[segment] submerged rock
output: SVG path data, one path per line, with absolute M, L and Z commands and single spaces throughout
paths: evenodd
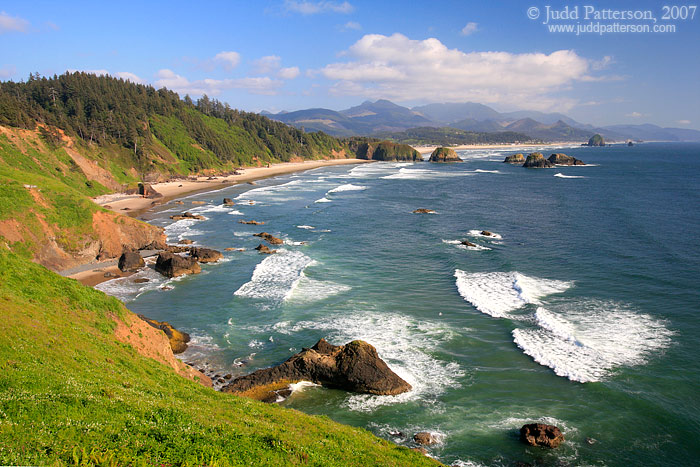
M 201 272 L 201 268 L 195 259 L 183 257 L 170 252 L 165 251 L 160 253 L 155 264 L 155 270 L 160 273 L 168 277 L 176 277 L 187 274 L 196 274 Z
M 524 425 L 520 430 L 520 439 L 527 444 L 534 446 L 539 446 L 552 448 L 556 448 L 565 440 L 564 436 L 558 427 L 551 425 L 536 423 Z
M 565 165 L 569 166 L 576 165 L 585 165 L 585 163 L 578 159 L 561 153 L 555 153 L 550 155 L 548 159 L 552 164 L 559 165 Z
M 190 249 L 190 257 L 200 263 L 206 263 L 215 262 L 223 258 L 223 254 L 216 250 L 208 248 L 194 247 Z
M 118 268 L 123 272 L 133 272 L 145 266 L 145 262 L 138 251 L 129 251 L 123 253 L 120 257 L 118 261 Z
M 454 149 L 443 147 L 437 147 L 433 152 L 430 157 L 429 161 L 437 163 L 458 162 L 462 162 L 462 161 L 457 154 Z
M 414 435 L 413 439 L 417 444 L 424 445 L 432 445 L 439 442 L 439 438 L 432 433 L 428 432 L 419 432 Z
M 237 221 L 241 224 L 256 225 L 263 225 L 266 223 L 263 221 L 258 221 L 252 220 L 248 221 L 244 220 L 241 220 Z
M 411 385 L 394 373 L 378 355 L 375 348 L 366 342 L 357 340 L 341 346 L 334 346 L 322 338 L 312 348 L 303 350 L 278 366 L 259 370 L 245 376 L 236 379 L 222 389 L 223 391 L 264 398 L 269 397 L 269 389 L 280 390 L 280 384 L 289 384 L 301 381 L 309 381 L 329 387 L 355 392 L 379 395 L 396 395 L 412 390 Z
M 182 214 L 170 216 L 170 219 L 177 220 L 183 220 L 187 219 L 194 220 L 206 220 L 206 217 L 199 215 L 192 214 L 191 212 L 186 212 Z
M 506 163 L 517 164 L 521 164 L 525 162 L 525 159 L 523 154 L 522 153 L 518 153 L 513 155 L 507 156 L 503 162 Z
M 139 313 L 138 317 L 154 328 L 162 330 L 167 336 L 172 350 L 174 354 L 183 353 L 187 348 L 187 344 L 190 340 L 189 334 L 179 331 L 167 322 L 161 322 L 149 318 Z
M 536 152 L 537 153 L 532 153 L 528 155 L 527 159 L 523 165 L 523 167 L 528 168 L 550 168 L 554 166 L 549 160 L 545 159 L 543 154 Z
M 254 234 L 254 236 L 259 237 L 271 244 L 275 245 L 279 245 L 283 244 L 283 240 L 272 235 L 266 232 L 262 232 L 260 233 Z
M 413 213 L 420 214 L 433 214 L 437 211 L 435 211 L 431 209 L 420 208 L 413 211 Z
M 468 241 L 469 240 L 465 240 L 461 241 L 461 244 L 466 246 L 469 247 L 477 247 L 477 245 L 473 243 Z

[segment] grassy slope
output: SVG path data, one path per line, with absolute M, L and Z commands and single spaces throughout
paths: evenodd
M 123 464 L 148 465 L 160 464 L 221 466 L 230 465 L 436 465 L 433 461 L 407 449 L 377 438 L 364 430 L 340 425 L 324 417 L 317 417 L 213 391 L 176 375 L 171 369 L 138 355 L 131 346 L 117 342 L 113 336 L 114 322 L 110 317 L 130 313 L 115 299 L 57 275 L 12 253 L 0 252 L 0 297 L 2 318 L 0 322 L 0 464 L 78 464 L 115 465 Z

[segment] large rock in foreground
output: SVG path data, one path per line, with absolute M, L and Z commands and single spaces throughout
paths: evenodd
M 503 162 L 506 163 L 517 164 L 521 164 L 525 162 L 525 159 L 523 154 L 522 153 L 518 153 L 513 155 L 507 156 Z
M 576 158 L 567 155 L 562 153 L 555 153 L 550 155 L 548 161 L 556 165 L 565 165 L 569 166 L 576 165 L 585 165 L 584 162 Z
M 168 277 L 176 277 L 187 274 L 196 274 L 201 272 L 201 268 L 194 258 L 187 258 L 165 251 L 160 253 L 156 261 L 155 270 L 160 273 Z
M 134 272 L 141 268 L 145 266 L 145 262 L 141 255 L 138 251 L 129 251 L 123 253 L 120 257 L 118 261 L 118 268 L 123 272 Z
M 437 147 L 432 153 L 429 160 L 430 162 L 441 163 L 458 162 L 462 162 L 462 161 L 457 154 L 454 149 L 443 147 Z
M 371 345 L 363 341 L 357 340 L 341 346 L 330 345 L 325 339 L 321 339 L 312 348 L 303 350 L 278 366 L 258 370 L 248 375 L 238 378 L 221 390 L 225 392 L 240 393 L 254 395 L 261 399 L 267 399 L 269 391 L 256 391 L 256 389 L 279 389 L 279 383 L 288 384 L 301 381 L 309 381 L 329 387 L 355 392 L 379 395 L 394 395 L 410 391 L 412 386 L 394 373 L 378 355 L 376 349 Z
M 162 330 L 167 336 L 173 353 L 176 354 L 184 352 L 187 348 L 187 344 L 190 340 L 189 334 L 177 330 L 169 322 L 161 322 L 147 317 L 142 314 L 138 314 L 138 317 L 147 323 L 153 328 Z
M 520 440 L 532 446 L 539 446 L 552 448 L 556 448 L 565 440 L 564 436 L 558 427 L 551 425 L 536 423 L 524 425 L 520 430 Z
M 208 248 L 196 247 L 190 248 L 190 257 L 196 261 L 200 263 L 209 263 L 218 261 L 223 258 L 223 254 L 216 250 Z
M 550 168 L 554 166 L 549 160 L 545 159 L 543 154 L 536 152 L 537 153 L 532 153 L 528 155 L 527 159 L 523 165 L 523 167 L 528 168 Z

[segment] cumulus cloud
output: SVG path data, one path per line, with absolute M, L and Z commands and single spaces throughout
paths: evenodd
M 678 120 L 677 123 L 683 125 L 690 125 L 692 121 L 685 119 L 681 120 Z
M 290 67 L 286 68 L 281 68 L 278 73 L 278 77 L 282 78 L 283 79 L 287 79 L 287 80 L 296 78 L 300 73 L 300 71 L 298 67 Z
M 279 56 L 273 55 L 268 55 L 270 56 L 265 56 L 258 59 L 253 62 L 253 69 L 255 73 L 262 74 L 267 74 L 272 72 L 276 70 L 280 67 L 281 59 Z
M 216 62 L 221 63 L 225 70 L 230 70 L 236 67 L 240 62 L 240 54 L 234 51 L 223 51 L 216 54 L 213 59 L 215 63 Z
M 236 88 L 237 89 L 244 89 L 253 94 L 272 95 L 276 94 L 278 89 L 282 85 L 281 81 L 272 79 L 268 77 L 251 77 L 235 79 L 229 79 L 219 80 L 207 78 L 207 79 L 192 81 L 168 69 L 161 69 L 156 76 L 158 79 L 154 83 L 157 88 L 165 87 L 181 94 L 201 95 L 205 94 L 214 96 L 220 94 L 223 90 Z
M 368 98 L 385 98 L 401 101 L 414 100 L 446 102 L 473 101 L 487 103 L 501 103 L 543 110 L 554 108 L 567 111 L 577 102 L 570 99 L 555 98 L 551 95 L 587 75 L 590 67 L 589 61 L 570 50 L 561 50 L 549 53 L 468 52 L 448 48 L 437 39 L 413 40 L 401 34 L 397 33 L 390 36 L 375 34 L 365 35 L 348 49 L 344 54 L 350 61 L 330 64 L 319 70 L 323 76 L 335 82 L 330 92 L 337 95 L 356 95 Z
M 125 71 L 121 72 L 118 72 L 114 74 L 114 76 L 139 84 L 146 84 L 146 80 L 145 80 L 141 78 L 137 75 L 133 73 L 129 72 L 123 72 Z
M 358 31 L 362 29 L 362 27 L 360 23 L 353 21 L 348 21 L 348 22 L 344 24 L 341 28 L 341 30 L 345 31 L 356 30 Z
M 342 2 L 328 1 L 289 0 L 285 0 L 284 5 L 285 10 L 302 14 L 303 15 L 309 15 L 328 12 L 335 13 L 348 14 L 352 12 L 355 8 L 347 1 Z
M 641 118 L 647 116 L 647 114 L 643 114 L 635 111 L 624 115 L 627 117 L 632 118 Z
M 4 11 L 0 12 L 0 34 L 8 32 L 26 32 L 29 26 L 29 22 L 23 18 L 10 16 L 9 14 Z
M 462 29 L 460 33 L 464 36 L 468 36 L 468 35 L 472 34 L 478 30 L 478 24 L 474 22 L 468 22 Z

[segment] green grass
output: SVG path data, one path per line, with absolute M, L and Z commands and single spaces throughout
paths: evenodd
M 214 391 L 178 376 L 170 368 L 140 356 L 131 346 L 117 342 L 113 335 L 114 323 L 110 316 L 124 316 L 128 311 L 116 299 L 57 275 L 12 253 L 0 252 L 0 298 L 2 318 L 0 322 L 0 465 L 25 465 L 206 465 L 210 466 L 251 465 L 383 466 L 436 465 L 433 461 L 419 454 L 375 437 L 367 431 L 338 424 L 325 417 L 318 417 Z

